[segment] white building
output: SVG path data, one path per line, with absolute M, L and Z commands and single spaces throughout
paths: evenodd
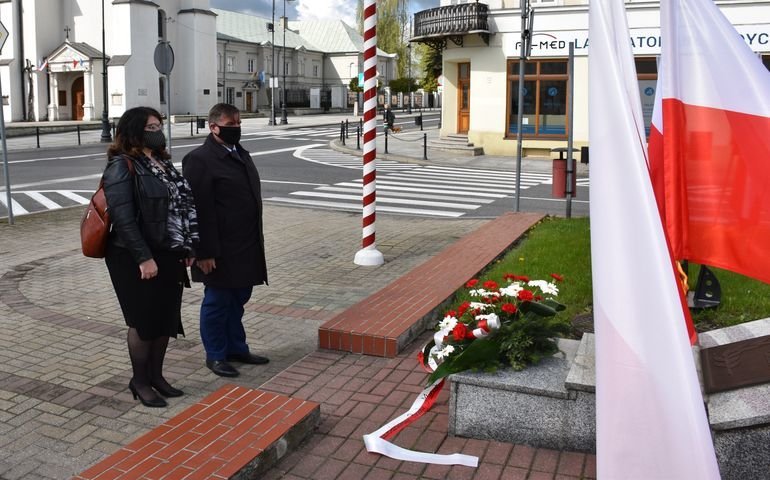
M 357 31 L 340 20 L 308 21 L 287 21 L 285 31 L 283 19 L 276 18 L 274 36 L 270 29 L 271 19 L 230 11 L 214 9 L 216 16 L 219 97 L 243 110 L 253 112 L 270 108 L 270 77 L 277 77 L 276 93 L 285 89 L 287 108 L 348 108 L 348 87 L 350 80 L 357 77 L 363 66 L 363 40 Z M 384 86 L 395 77 L 397 55 L 378 50 L 378 78 Z M 277 93 L 275 105 L 279 108 L 282 95 Z
M 413 41 L 428 43 L 443 50 L 443 87 L 442 134 L 467 133 L 470 141 L 483 148 L 486 154 L 515 155 L 518 119 L 518 82 L 521 30 L 521 0 L 488 0 L 484 3 L 462 0 L 441 0 L 441 7 L 416 13 Z M 536 11 L 531 55 L 526 65 L 523 129 L 525 154 L 548 154 L 551 148 L 566 146 L 568 115 L 574 115 L 574 140 L 576 148 L 588 144 L 588 0 L 532 0 L 531 5 Z M 657 1 L 626 0 L 626 4 L 644 111 L 648 124 L 650 119 L 657 75 L 656 58 L 660 53 L 659 5 Z M 717 4 L 750 46 L 770 68 L 770 2 L 753 0 L 739 1 L 717 0 Z M 567 62 L 569 42 L 575 43 L 574 84 L 574 109 L 570 113 L 567 89 Z
M 5 107 L 5 118 L 9 121 L 34 120 L 92 120 L 100 118 L 105 107 L 103 88 L 103 52 L 107 62 L 107 107 L 109 117 L 118 117 L 128 108 L 141 105 L 150 106 L 166 112 L 165 77 L 158 73 L 154 65 L 153 56 L 159 41 L 168 41 L 173 49 L 175 61 L 170 77 L 172 94 L 171 105 L 172 113 L 205 112 L 216 102 L 216 71 L 210 67 L 216 56 L 215 15 L 210 11 L 208 0 L 119 0 L 105 1 L 83 0 L 0 0 L 0 20 L 10 33 L 0 56 L 0 71 Z M 102 38 L 104 30 L 104 53 Z

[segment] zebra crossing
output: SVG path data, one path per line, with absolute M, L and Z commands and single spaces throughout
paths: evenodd
M 310 162 L 324 165 L 350 169 L 362 170 L 362 160 L 361 156 L 337 152 L 327 148 L 316 148 L 310 146 L 297 149 L 294 153 L 294 157 Z M 386 171 L 401 171 L 415 169 L 418 165 L 403 163 L 387 160 L 377 159 L 377 170 L 381 172 Z
M 408 165 L 402 169 L 381 169 L 378 161 L 377 192 L 377 212 L 425 216 L 458 218 L 483 206 L 515 194 L 515 174 L 491 170 L 433 166 Z M 270 197 L 265 200 L 274 203 L 327 208 L 352 211 L 361 211 L 363 186 L 361 178 L 306 190 L 295 191 L 284 197 Z M 526 173 L 521 176 L 521 191 L 548 182 L 552 179 L 550 174 Z M 357 168 L 361 169 L 359 157 Z
M 322 138 L 338 138 L 340 133 L 340 126 L 330 126 L 328 127 L 304 127 L 293 129 L 269 130 L 262 130 L 254 132 L 244 132 L 242 138 L 247 141 L 249 138 L 260 139 L 284 139 L 316 141 Z M 353 134 L 355 134 L 355 127 L 353 127 Z
M 94 190 L 13 190 L 11 193 L 11 200 L 14 216 L 19 216 L 42 211 L 53 210 L 75 206 L 88 204 Z M 0 217 L 8 217 L 8 204 L 5 192 L 0 192 Z

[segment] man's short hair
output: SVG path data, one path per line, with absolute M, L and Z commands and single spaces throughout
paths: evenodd
M 238 108 L 230 104 L 224 103 L 218 103 L 211 108 L 209 112 L 208 119 L 208 123 L 217 123 L 223 116 L 234 117 L 240 114 L 240 112 Z

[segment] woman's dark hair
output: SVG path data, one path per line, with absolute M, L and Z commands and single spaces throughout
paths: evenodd
M 126 154 L 132 157 L 137 157 L 143 155 L 145 126 L 149 117 L 156 117 L 163 124 L 162 116 L 158 111 L 150 107 L 136 107 L 128 110 L 119 118 L 114 141 L 108 149 L 108 157 L 111 158 L 118 155 Z M 154 154 L 163 159 L 172 158 L 165 148 L 164 148 L 162 151 L 153 151 Z

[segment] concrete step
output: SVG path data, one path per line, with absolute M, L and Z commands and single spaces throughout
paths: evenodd
M 452 153 L 458 156 L 476 156 L 484 154 L 483 148 L 474 146 L 473 145 L 444 142 L 438 140 L 428 141 L 428 145 L 431 149 L 443 151 Z

